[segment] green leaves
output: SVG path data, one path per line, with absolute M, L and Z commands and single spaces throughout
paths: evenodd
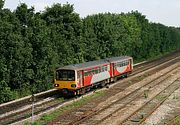
M 10 87 L 8 87 L 7 83 L 4 81 L 0 81 L 0 103 L 6 102 L 13 99 L 13 94 L 11 90 L 10 91 Z
M 4 0 L 0 0 L 0 9 L 2 9 L 4 5 L 5 0 L 4 2 Z

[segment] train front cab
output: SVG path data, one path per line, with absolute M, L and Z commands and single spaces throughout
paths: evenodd
M 58 88 L 62 93 L 66 95 L 69 94 L 75 95 L 76 93 L 77 85 L 76 78 L 77 74 L 76 76 L 76 72 L 75 70 L 63 69 L 59 69 L 57 70 L 56 71 L 56 75 L 55 75 L 56 77 L 54 81 L 56 82 L 54 82 L 54 86 L 57 90 Z

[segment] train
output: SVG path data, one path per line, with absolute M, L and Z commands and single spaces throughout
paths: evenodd
M 117 57 L 114 57 L 103 59 L 88 62 L 77 64 L 73 64 L 69 65 L 59 68 L 56 69 L 55 73 L 54 86 L 55 88 L 60 90 L 63 94 L 64 95 L 81 95 L 94 88 L 107 86 L 111 83 L 116 82 L 118 78 L 123 77 L 127 77 L 133 70 L 133 58 L 129 56 L 121 56 Z

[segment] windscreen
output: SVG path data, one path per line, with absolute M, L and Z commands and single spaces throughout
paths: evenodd
M 75 71 L 73 70 L 57 70 L 56 73 L 56 80 L 70 81 L 75 81 Z

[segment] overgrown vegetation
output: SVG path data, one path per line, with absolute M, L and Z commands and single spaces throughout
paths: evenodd
M 68 110 L 70 110 L 74 108 L 77 108 L 87 103 L 91 100 L 98 97 L 103 96 L 105 93 L 102 91 L 98 92 L 96 92 L 91 95 L 84 97 L 79 100 L 67 105 L 56 110 L 48 114 L 45 114 L 39 119 L 34 122 L 33 125 L 41 125 L 47 123 L 49 121 L 51 121 L 55 119 L 62 113 Z M 30 123 L 28 122 L 26 123 L 24 124 L 26 125 L 30 125 Z
M 151 23 L 141 13 L 134 11 L 127 13 L 116 14 L 110 13 L 102 13 L 88 16 L 82 19 L 79 16 L 79 14 L 75 13 L 72 5 L 68 4 L 63 5 L 59 4 L 55 4 L 51 7 L 46 8 L 43 12 L 35 12 L 33 7 L 28 8 L 26 4 L 23 3 L 18 6 L 13 12 L 8 9 L 3 9 L 4 1 L 0 0 L 0 54 L 0 103 L 6 102 L 29 94 L 43 91 L 52 88 L 53 73 L 56 67 L 58 67 L 69 64 L 77 63 L 109 57 L 125 55 L 133 56 L 136 61 L 140 61 L 155 57 L 176 50 L 180 49 L 180 32 L 179 28 L 165 26 L 161 24 Z
M 178 116 L 175 120 L 175 125 L 180 125 L 180 116 Z

